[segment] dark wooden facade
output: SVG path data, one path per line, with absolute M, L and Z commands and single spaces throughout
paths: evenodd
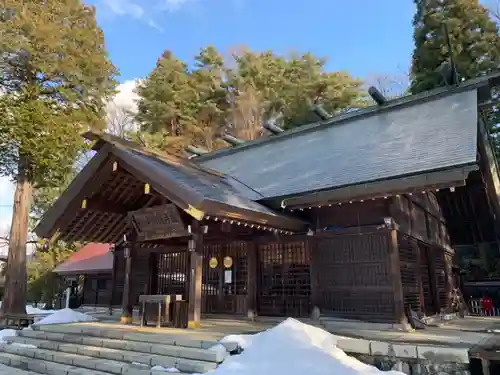
M 108 304 L 121 304 L 128 319 L 141 294 L 181 294 L 189 303 L 189 322 L 199 322 L 200 313 L 306 317 L 317 307 L 322 315 L 379 322 L 406 323 L 408 309 L 431 315 L 450 308 L 453 285 L 452 263 L 453 249 L 465 228 L 452 212 L 451 202 L 456 202 L 464 192 L 481 190 L 483 198 L 481 209 L 490 213 L 487 222 L 494 222 L 490 235 L 497 238 L 500 229 L 494 213 L 500 214 L 498 171 L 485 135 L 485 124 L 475 115 L 469 117 L 467 136 L 478 134 L 477 139 L 464 137 L 461 141 L 467 148 L 459 162 L 445 153 L 437 158 L 450 164 L 384 179 L 376 179 L 372 170 L 365 171 L 373 179 L 350 185 L 314 190 L 309 182 L 301 180 L 309 190 L 293 196 L 284 193 L 295 188 L 293 175 L 282 195 L 264 199 L 262 194 L 228 175 L 206 168 L 202 164 L 156 153 L 112 136 L 91 134 L 89 138 L 97 141 L 95 148 L 98 152 L 42 220 L 36 231 L 41 237 L 116 243 Z M 415 144 L 397 139 L 391 145 L 394 161 L 381 151 L 373 152 L 374 157 L 386 160 L 387 165 L 379 173 L 387 173 L 387 169 L 399 170 L 397 152 L 412 156 L 417 151 L 408 152 Z M 475 87 L 449 101 L 465 102 L 471 113 L 477 111 Z M 388 106 L 377 121 L 389 135 L 394 126 L 385 117 L 392 109 Z M 403 102 L 393 105 L 399 117 L 410 104 Z M 465 216 L 473 212 L 474 206 L 468 205 L 463 210 Z M 430 95 L 419 99 L 425 104 L 434 100 Z M 435 150 L 418 150 L 423 158 Z M 311 145 L 321 141 L 319 137 L 309 139 Z M 357 158 L 356 151 L 349 151 L 351 160 Z M 436 116 L 445 109 L 435 105 Z M 435 95 L 435 101 L 447 94 L 440 92 Z M 409 157 L 407 168 L 416 170 Z M 404 130 L 414 137 L 414 127 Z M 424 144 L 426 133 L 417 136 Z M 366 140 L 367 149 L 377 149 Z M 295 137 L 312 133 L 307 129 Z M 327 165 L 322 167 L 321 173 L 328 173 Z M 281 184 L 271 181 L 274 189 Z M 314 145 L 309 156 L 314 159 Z M 221 162 L 220 169 L 228 167 Z
M 115 297 L 113 301 L 111 301 L 112 288 L 112 279 L 111 274 L 91 274 L 83 277 L 83 283 L 80 296 L 81 305 L 89 305 L 107 307 L 110 305 L 110 300 L 113 305 L 119 305 L 121 302 L 121 295 L 119 292 L 115 292 Z
M 252 309 L 257 315 L 308 317 L 315 305 L 323 315 L 380 322 L 396 322 L 404 320 L 405 307 L 431 315 L 449 307 L 449 292 L 452 288 L 451 279 L 452 251 L 435 193 L 429 193 L 317 208 L 312 208 L 301 213 L 318 223 L 318 228 L 313 235 L 299 235 L 280 237 L 263 235 L 226 223 L 208 223 L 209 230 L 204 241 L 202 267 L 201 312 L 208 314 L 233 314 L 246 315 Z M 131 300 L 136 305 L 140 294 L 186 294 L 189 264 L 188 240 L 169 245 L 142 246 L 133 249 L 132 285 Z M 121 303 L 125 265 L 123 252 L 116 251 L 116 281 L 112 299 L 114 306 Z M 99 305 L 109 303 L 111 290 L 99 293 Z M 93 304 L 96 292 L 85 293 L 85 303 Z M 231 267 L 223 266 L 225 257 L 232 257 Z M 107 285 L 111 289 L 111 275 L 107 275 Z M 209 264 L 213 259 L 217 260 L 216 266 Z

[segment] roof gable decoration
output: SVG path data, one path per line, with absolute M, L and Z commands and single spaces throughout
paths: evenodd
M 286 214 L 274 211 L 261 204 L 254 202 L 251 198 L 260 197 L 256 192 L 234 181 L 230 181 L 219 173 L 208 170 L 189 161 L 169 156 L 158 156 L 150 153 L 137 145 L 129 146 L 130 142 L 106 135 L 99 135 L 97 153 L 77 176 L 67 189 L 47 212 L 34 230 L 43 239 L 59 231 L 58 224 L 64 216 L 66 224 L 70 222 L 68 215 L 78 215 L 82 207 L 81 202 L 93 196 L 87 192 L 97 190 L 99 185 L 92 181 L 99 172 L 109 168 L 110 173 L 114 173 L 121 167 L 197 220 L 208 219 L 217 219 L 231 221 L 239 225 L 247 225 L 283 234 L 306 230 L 307 224 Z
M 243 190 L 228 182 L 224 176 L 208 172 L 183 159 L 173 159 L 176 165 L 170 160 L 166 160 L 134 150 L 127 149 L 120 145 L 114 145 L 112 151 L 131 172 L 145 182 L 149 183 L 154 189 L 192 217 L 198 220 L 218 218 L 222 221 L 232 222 L 238 225 L 255 224 L 255 228 L 273 231 L 283 234 L 291 234 L 296 231 L 303 231 L 307 227 L 306 223 L 282 213 L 273 210 L 242 195 Z M 255 191 L 251 194 L 255 198 Z

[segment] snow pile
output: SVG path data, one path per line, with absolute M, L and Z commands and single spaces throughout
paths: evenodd
M 155 366 L 150 369 L 153 371 L 159 371 L 171 373 L 180 373 L 180 371 L 176 368 L 166 368 L 162 366 L 158 365 Z
M 27 304 L 26 309 L 27 314 L 32 315 L 47 315 L 55 313 L 58 310 L 45 310 L 33 307 L 33 306 L 28 305 Z
M 224 338 L 221 342 L 239 342 L 244 350 L 241 355 L 231 356 L 214 371 L 219 375 L 228 375 L 232 374 L 245 375 L 305 375 L 378 375 L 383 373 L 376 368 L 363 363 L 354 358 L 349 356 L 336 346 L 337 337 L 319 328 L 304 324 L 294 319 L 290 318 L 273 328 L 255 335 L 238 336 L 234 335 Z M 394 371 L 382 372 L 386 375 L 404 375 L 403 373 Z
M 36 325 L 60 324 L 64 324 L 82 322 L 91 322 L 97 320 L 93 317 L 73 310 L 68 308 L 59 310 L 37 322 Z
M 56 312 L 58 310 L 46 310 L 39 308 L 34 307 L 31 305 L 26 305 L 26 313 L 29 315 L 48 315 Z M 2 301 L 0 301 L 0 308 L 2 305 Z
M 221 344 L 228 343 L 236 343 L 240 348 L 244 350 L 251 346 L 254 337 L 256 337 L 260 334 L 256 334 L 252 335 L 246 334 L 248 335 L 229 335 L 225 337 L 219 341 Z
M 4 330 L 0 330 L 0 343 L 6 343 L 6 342 L 5 338 L 17 336 L 17 332 L 15 330 L 11 329 L 2 329 Z
M 208 349 L 208 350 L 216 353 L 216 357 L 220 360 L 222 361 L 230 354 L 226 351 L 228 350 L 221 344 L 216 344 Z

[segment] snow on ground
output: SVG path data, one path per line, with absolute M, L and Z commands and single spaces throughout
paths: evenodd
M 56 312 L 58 310 L 46 310 L 34 307 L 31 305 L 27 305 L 26 308 L 26 313 L 30 315 L 48 315 Z M 2 305 L 2 301 L 0 301 L 0 308 Z
M 217 353 L 217 358 L 225 359 L 229 354 L 225 346 L 219 343 L 209 348 L 208 350 L 212 351 L 216 353 Z
M 26 310 L 27 314 L 32 315 L 48 315 L 56 312 L 58 310 L 45 310 L 41 309 L 28 305 L 27 307 L 26 305 Z
M 15 330 L 11 329 L 2 329 L 4 330 L 0 330 L 0 343 L 6 343 L 5 338 L 9 337 L 13 337 L 17 335 Z
M 97 320 L 93 317 L 73 310 L 68 308 L 63 309 L 55 311 L 54 313 L 42 319 L 35 324 L 37 325 L 60 324 L 74 323 L 79 322 L 91 322 Z
M 171 373 L 180 373 L 180 371 L 176 368 L 166 368 L 162 366 L 158 365 L 155 366 L 150 369 L 153 371 L 161 371 Z
M 244 350 L 251 346 L 254 337 L 255 337 L 259 334 L 249 335 L 251 334 L 242 335 L 229 335 L 225 337 L 219 341 L 221 344 L 228 343 L 236 343 L 240 348 Z
M 224 338 L 220 342 L 238 342 L 244 350 L 242 354 L 228 357 L 215 371 L 219 375 L 253 375 L 257 374 L 268 375 L 332 375 L 377 375 L 383 373 L 376 368 L 363 363 L 348 355 L 336 346 L 337 337 L 319 328 L 305 324 L 290 318 L 280 324 L 266 331 L 253 335 L 232 335 Z M 389 375 L 404 375 L 402 372 L 390 371 L 382 374 Z

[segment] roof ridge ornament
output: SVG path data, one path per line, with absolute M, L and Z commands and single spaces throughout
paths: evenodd
M 333 117 L 330 113 L 326 111 L 322 105 L 318 103 L 316 103 L 312 105 L 312 109 L 315 114 L 323 120 L 327 120 L 332 118 Z
M 232 146 L 237 146 L 242 144 L 246 142 L 245 141 L 235 137 L 231 135 L 226 133 L 221 136 L 221 139 L 225 141 L 231 145 Z
M 270 132 L 274 135 L 280 134 L 281 133 L 285 130 L 275 124 L 275 120 L 267 120 L 263 123 L 262 127 Z
M 375 102 L 380 106 L 386 104 L 388 100 L 387 99 L 376 87 L 372 86 L 370 86 L 368 90 L 368 93 Z
M 193 155 L 191 156 L 199 156 L 208 153 L 208 150 L 205 149 L 200 147 L 197 147 L 193 145 L 189 145 L 185 147 L 185 151 L 191 154 Z

